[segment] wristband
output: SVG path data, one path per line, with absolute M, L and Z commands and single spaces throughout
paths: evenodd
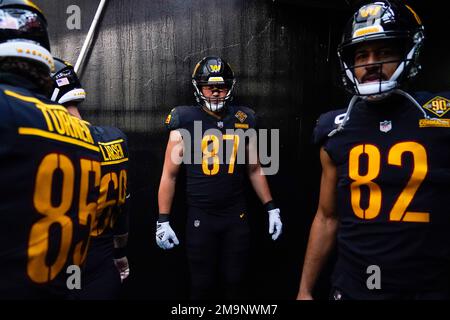
M 273 200 L 268 201 L 265 205 L 264 203 L 264 206 L 265 210 L 268 211 L 275 209 L 277 209 L 278 208 Z

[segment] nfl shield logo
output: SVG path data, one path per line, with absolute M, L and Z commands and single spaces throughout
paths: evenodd
M 389 132 L 392 128 L 392 122 L 390 121 L 384 120 L 386 121 L 380 122 L 380 131 L 385 133 Z
M 194 223 L 194 227 L 198 228 L 200 225 L 200 220 L 195 220 Z
M 217 124 L 218 128 L 222 129 L 224 125 L 222 121 L 218 121 Z

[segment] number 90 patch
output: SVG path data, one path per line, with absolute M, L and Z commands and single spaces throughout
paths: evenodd
M 436 96 L 425 104 L 424 103 L 423 108 L 431 112 L 439 117 L 441 117 L 447 113 L 450 109 L 450 100 L 446 98 L 440 96 Z

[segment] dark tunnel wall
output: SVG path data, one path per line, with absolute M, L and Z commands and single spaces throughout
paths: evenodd
M 318 115 L 330 108 L 343 105 L 347 98 L 338 85 L 336 50 L 342 28 L 350 13 L 345 1 L 327 1 L 326 5 L 318 5 L 316 1 L 229 0 L 112 0 L 107 6 L 82 76 L 82 81 L 88 93 L 87 101 L 82 105 L 82 115 L 94 124 L 118 126 L 128 134 L 131 157 L 131 179 L 132 207 L 129 256 L 131 267 L 131 276 L 124 286 L 123 298 L 166 299 L 186 298 L 188 293 L 188 274 L 183 245 L 185 209 L 182 183 L 178 186 L 172 220 L 172 224 L 181 241 L 181 246 L 169 252 L 160 251 L 154 242 L 155 221 L 157 213 L 157 192 L 163 161 L 163 155 L 168 136 L 163 124 L 167 113 L 176 105 L 194 103 L 190 75 L 195 63 L 205 55 L 216 54 L 228 60 L 236 73 L 238 84 L 236 100 L 255 109 L 264 127 L 280 129 L 280 172 L 268 178 L 273 194 L 281 209 L 285 232 L 279 243 L 272 243 L 267 233 L 267 218 L 254 194 L 249 191 L 253 246 L 252 263 L 252 297 L 287 299 L 295 298 L 310 223 L 316 206 L 320 171 L 316 149 L 310 145 L 311 132 Z M 75 63 L 99 1 L 85 0 L 36 0 L 48 16 L 54 54 Z M 67 6 L 77 4 L 82 9 L 82 30 L 70 30 L 66 29 Z M 326 272 L 319 288 L 319 296 L 326 297 L 327 277 Z M 419 81 L 425 85 L 432 76 L 431 72 Z

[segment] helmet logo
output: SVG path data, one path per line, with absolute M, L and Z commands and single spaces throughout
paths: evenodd
M 374 17 L 378 17 L 380 16 L 381 8 L 383 8 L 379 5 L 370 5 L 368 6 L 362 7 L 359 12 L 360 17 L 363 18 Z
M 220 72 L 221 68 L 221 65 L 211 65 L 209 66 L 212 72 Z

